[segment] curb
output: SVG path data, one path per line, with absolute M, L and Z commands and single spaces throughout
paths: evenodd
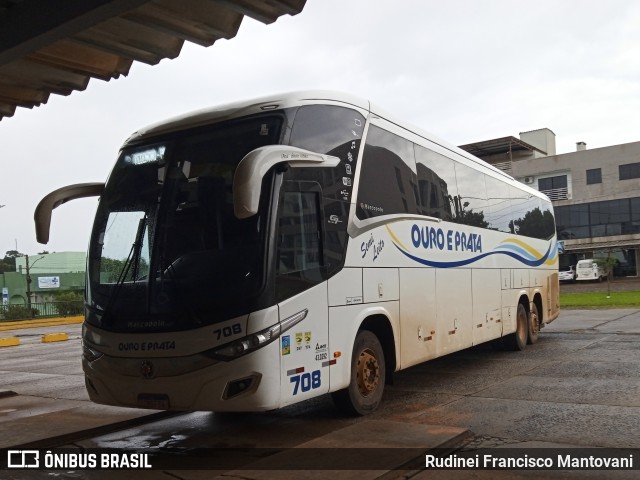
M 57 333 L 45 334 L 41 336 L 41 343 L 48 343 L 65 341 L 69 340 L 69 334 L 62 332 Z M 8 337 L 0 338 L 0 348 L 5 347 L 17 346 L 21 345 L 20 338 L 13 336 L 15 337 Z M 0 391 L 0 398 L 2 398 L 2 391 Z
M 38 449 L 58 447 L 91 437 L 104 435 L 128 428 L 146 424 L 185 414 L 185 412 L 173 411 L 160 411 L 153 413 L 147 414 L 113 423 L 96 426 L 69 432 L 12 446 L 5 448 L 18 449 L 27 449 L 29 448 Z
M 31 320 L 24 320 L 4 322 L 0 322 L 0 331 L 8 331 L 29 328 L 39 328 L 44 327 L 65 325 L 82 323 L 84 320 L 84 316 L 76 316 L 72 317 L 62 317 L 45 319 Z
M 3 347 L 7 347 L 16 346 L 20 345 L 20 341 L 18 337 L 6 337 L 4 338 L 0 338 L 0 348 Z
M 42 336 L 42 343 L 58 342 L 63 341 L 69 340 L 69 337 L 67 333 L 59 332 L 61 333 L 58 333 L 46 334 Z

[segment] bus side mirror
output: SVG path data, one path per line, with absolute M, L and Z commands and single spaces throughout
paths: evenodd
M 105 183 L 84 183 L 82 184 L 76 184 L 60 188 L 46 195 L 39 203 L 36 208 L 34 216 L 36 231 L 36 238 L 39 243 L 46 244 L 49 240 L 50 226 L 52 211 L 60 205 L 68 201 L 80 198 L 96 196 L 100 196 L 104 190 Z
M 262 181 L 265 174 L 274 166 L 281 163 L 286 163 L 292 167 L 336 167 L 340 161 L 338 157 L 311 152 L 300 148 L 283 145 L 270 145 L 257 148 L 250 152 L 241 160 L 236 169 L 233 180 L 233 203 L 235 216 L 239 219 L 249 218 L 257 213 L 260 199 Z

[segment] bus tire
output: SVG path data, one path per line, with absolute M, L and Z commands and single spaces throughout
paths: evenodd
M 540 320 L 538 310 L 536 303 L 532 303 L 528 323 L 528 333 L 527 344 L 534 344 L 538 341 L 539 337 L 540 325 Z
M 351 365 L 351 378 L 348 388 L 332 393 L 333 401 L 338 408 L 349 415 L 366 415 L 376 410 L 382 398 L 385 381 L 385 362 L 383 349 L 376 335 L 367 330 L 362 330 L 357 334 L 354 344 Z
M 525 308 L 523 304 L 519 302 L 517 309 L 516 319 L 517 323 L 516 330 L 515 332 L 504 337 L 504 344 L 507 349 L 515 351 L 521 351 L 526 348 L 528 336 L 528 316 Z

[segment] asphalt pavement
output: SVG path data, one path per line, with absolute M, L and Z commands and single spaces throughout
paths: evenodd
M 540 341 L 521 352 L 505 352 L 483 345 L 428 362 L 395 374 L 395 383 L 387 388 L 379 411 L 358 420 L 339 416 L 327 395 L 273 412 L 235 416 L 197 412 L 178 417 L 164 417 L 164 413 L 94 405 L 87 400 L 80 363 L 80 324 L 3 332 L 20 337 L 21 345 L 0 348 L 0 448 L 27 446 L 47 447 L 69 443 L 82 448 L 133 448 L 142 445 L 152 448 L 169 447 L 183 449 L 205 446 L 242 446 L 288 448 L 338 448 L 376 445 L 407 449 L 422 445 L 432 448 L 453 443 L 464 452 L 480 448 L 640 448 L 640 309 L 612 310 L 564 310 L 557 320 L 542 330 Z M 415 478 L 419 480 L 449 478 L 637 478 L 637 472 L 561 471 L 426 470 L 419 467 L 406 471 L 364 473 L 360 470 L 341 472 L 341 478 Z M 290 471 L 256 470 L 224 473 L 224 478 L 320 478 L 322 471 Z M 215 477 L 214 472 L 152 472 L 130 476 L 118 471 L 119 478 L 203 479 Z M 70 338 L 64 342 L 42 343 L 43 334 L 66 332 Z M 62 478 L 110 478 L 106 472 L 83 472 L 83 476 L 58 476 Z

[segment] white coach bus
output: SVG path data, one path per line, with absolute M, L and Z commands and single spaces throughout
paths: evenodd
M 46 244 L 52 209 L 70 199 L 95 195 L 100 197 L 88 251 L 85 322 L 83 328 L 83 367 L 90 399 L 101 404 L 159 409 L 263 412 L 331 392 L 338 406 L 361 416 L 376 409 L 392 372 L 496 338 L 517 351 L 537 341 L 540 328 L 557 317 L 559 310 L 558 259 L 553 211 L 548 198 L 460 149 L 393 119 L 366 101 L 335 93 L 309 92 L 274 97 L 197 112 L 139 130 L 125 142 L 106 184 L 83 184 L 60 188 L 43 199 L 36 211 L 37 239 Z

